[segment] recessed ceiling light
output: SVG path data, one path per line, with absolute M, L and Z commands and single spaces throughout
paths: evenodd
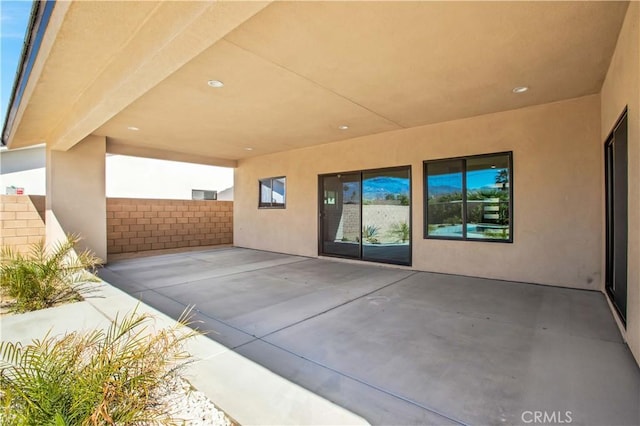
M 341 130 L 345 130 L 349 129 L 349 126 L 345 125 L 342 125 L 338 126 L 338 129 Z
M 206 83 L 211 87 L 216 88 L 222 88 L 224 85 L 225 84 L 221 81 L 217 80 L 210 80 Z
M 247 148 L 243 148 L 247 151 L 251 151 L 254 149 L 250 147 L 245 147 Z
M 513 93 L 519 94 L 528 91 L 529 88 L 526 86 L 519 86 L 512 89 Z
M 139 131 L 140 129 L 138 127 L 132 126 L 128 126 L 127 129 L 131 131 Z
M 496 165 L 491 165 L 491 168 L 494 169 L 496 168 Z

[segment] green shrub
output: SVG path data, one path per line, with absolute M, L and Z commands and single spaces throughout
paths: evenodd
M 13 310 L 18 312 L 29 311 L 49 307 L 61 302 L 81 299 L 77 291 L 85 284 L 90 281 L 97 281 L 96 277 L 86 270 L 95 268 L 101 261 L 89 251 L 83 251 L 76 254 L 72 251 L 80 239 L 75 235 L 69 235 L 66 240 L 54 245 L 49 251 L 43 242 L 33 244 L 27 254 L 22 254 L 5 245 L 0 252 L 0 289 L 16 300 Z
M 136 424 L 143 421 L 158 424 L 172 423 L 172 419 L 154 402 L 153 393 L 166 377 L 185 363 L 178 363 L 188 356 L 182 349 L 184 340 L 192 336 L 194 331 L 187 332 L 180 322 L 173 327 L 150 333 L 146 326 L 151 317 L 147 315 L 138 315 L 135 311 L 121 320 L 115 319 L 107 330 L 96 330 L 83 334 L 75 332 L 56 338 L 46 336 L 42 341 L 36 340 L 23 347 L 20 343 L 0 342 L 0 422 L 4 425 L 115 425 Z
M 486 238 L 493 238 L 508 239 L 508 228 L 504 228 L 503 229 L 495 230 L 491 230 L 488 229 L 482 232 Z
M 391 225 L 389 232 L 390 235 L 395 237 L 403 243 L 409 239 L 410 233 L 410 228 L 406 221 L 401 221 L 403 222 L 398 222 Z
M 398 194 L 396 198 L 396 199 L 400 201 L 400 205 L 404 206 L 408 206 L 410 204 L 410 200 L 408 195 L 404 194 Z

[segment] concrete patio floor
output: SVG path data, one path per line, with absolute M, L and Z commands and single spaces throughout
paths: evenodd
M 640 370 L 623 342 L 602 293 L 432 273 L 358 263 L 300 257 L 238 248 L 218 249 L 115 261 L 100 271 L 101 278 L 176 319 L 188 305 L 195 305 L 198 328 L 209 332 L 209 337 L 284 377 L 364 417 L 373 424 L 526 424 L 536 411 L 553 415 L 556 422 L 580 425 L 640 425 Z

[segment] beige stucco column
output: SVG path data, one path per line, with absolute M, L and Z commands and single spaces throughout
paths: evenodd
M 58 151 L 46 148 L 46 239 L 48 244 L 60 240 L 67 233 L 78 233 L 83 239 L 79 248 L 89 248 L 105 262 L 107 257 L 106 224 L 105 171 L 106 138 L 90 135 L 67 151 Z

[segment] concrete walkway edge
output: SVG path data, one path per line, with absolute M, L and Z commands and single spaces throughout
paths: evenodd
M 365 425 L 369 423 L 359 416 L 283 378 L 201 334 L 187 341 L 186 349 L 194 358 L 183 374 L 194 387 L 206 394 L 214 403 L 240 424 L 245 425 L 295 424 L 300 425 Z M 155 327 L 161 328 L 176 324 L 173 319 L 103 281 L 92 289 L 90 294 L 85 295 L 85 301 L 34 312 L 4 317 L 1 324 L 2 340 L 27 343 L 36 338 L 41 339 L 48 332 L 53 335 L 105 326 L 117 316 L 121 317 L 135 309 L 140 313 L 150 313 L 155 320 Z

